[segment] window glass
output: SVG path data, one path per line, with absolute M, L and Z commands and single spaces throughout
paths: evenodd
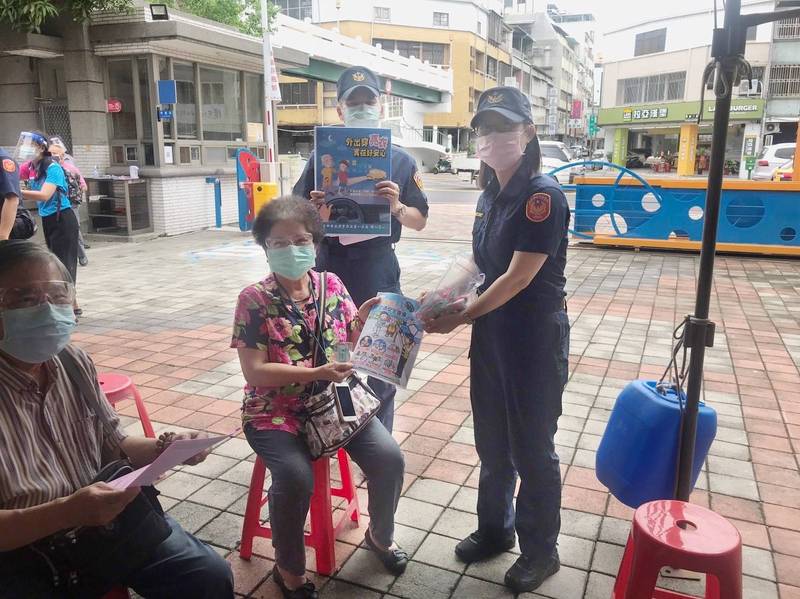
M 194 68 L 192 64 L 177 63 L 173 65 L 174 76 L 176 81 L 177 103 L 175 111 L 175 116 L 177 124 L 177 133 L 179 138 L 188 138 L 193 139 L 197 138 L 197 113 L 194 74 Z
M 634 56 L 638 56 L 665 51 L 666 31 L 665 27 L 660 29 L 641 33 L 636 35 L 635 40 Z
M 167 59 L 164 57 L 159 57 L 158 62 L 158 67 L 159 71 L 158 78 L 161 80 L 169 80 L 170 78 Z M 173 120 L 164 120 L 162 123 L 163 133 L 165 138 L 172 138 L 174 134 L 173 131 Z
M 390 8 L 386 7 L 380 7 L 376 6 L 374 9 L 374 19 L 377 21 L 389 21 L 391 18 L 391 13 Z
M 206 161 L 208 163 L 222 163 L 226 162 L 227 158 L 227 151 L 225 147 L 208 147 L 205 149 Z
M 775 157 L 781 159 L 791 159 L 794 155 L 794 148 L 780 148 L 775 151 Z
M 117 139 L 137 139 L 135 107 L 132 74 L 132 66 L 130 58 L 122 60 L 113 60 L 108 62 L 109 82 L 110 97 L 120 101 L 122 109 L 118 112 L 111 113 L 112 127 L 112 136 Z
M 299 82 L 297 83 L 281 83 L 280 86 L 282 100 L 282 104 L 287 105 L 316 105 L 316 92 L 317 86 L 316 82 Z
M 290 17 L 300 20 L 311 19 L 313 18 L 312 5 L 312 0 L 275 0 L 275 4 L 280 7 L 282 13 Z
M 152 130 L 153 106 L 150 100 L 150 90 L 147 63 L 147 59 L 137 59 L 137 67 L 139 82 L 139 90 L 142 124 L 142 138 L 145 140 L 152 140 Z
M 445 27 L 449 26 L 449 13 L 443 12 L 433 12 L 433 26 L 440 26 Z
M 200 72 L 202 106 L 203 114 L 203 135 L 205 140 L 218 140 L 231 141 L 243 139 L 241 95 L 239 73 L 232 71 L 225 71 L 201 67 Z
M 247 106 L 247 121 L 251 123 L 264 123 L 264 98 L 263 75 L 256 75 L 247 73 L 244 75 L 245 79 Z

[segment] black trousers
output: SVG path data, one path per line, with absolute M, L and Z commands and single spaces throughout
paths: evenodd
M 59 212 L 42 218 L 43 231 L 47 247 L 57 256 L 67 269 L 74 284 L 76 280 L 79 245 L 79 225 L 77 217 L 72 209 L 63 209 Z

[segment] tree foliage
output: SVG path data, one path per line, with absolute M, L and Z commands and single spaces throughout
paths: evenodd
M 129 11 L 132 5 L 131 0 L 0 0 L 0 24 L 8 25 L 14 31 L 38 32 L 46 21 L 53 19 L 62 14 L 69 14 L 77 22 L 83 22 L 89 19 L 92 13 L 99 10 L 120 11 Z M 232 26 L 250 35 L 261 35 L 260 0 L 164 0 L 168 6 L 211 20 Z M 273 23 L 280 8 L 272 2 L 268 2 L 269 24 Z
M 92 12 L 100 10 L 125 11 L 130 10 L 132 0 L 0 0 L 0 23 L 10 26 L 12 30 L 27 32 L 39 32 L 43 23 L 62 14 L 70 14 L 75 21 L 82 22 L 88 19 Z

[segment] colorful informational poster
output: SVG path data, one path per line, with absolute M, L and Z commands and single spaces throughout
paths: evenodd
M 403 388 L 406 387 L 418 353 L 424 332 L 421 324 L 415 314 L 420 306 L 418 302 L 395 293 L 380 293 L 381 302 L 372 308 L 353 352 L 352 361 L 356 370 Z
M 325 192 L 325 206 L 321 209 L 326 235 L 336 236 L 340 235 L 389 236 L 391 232 L 391 215 L 388 201 L 376 193 L 375 187 L 378 182 L 391 179 L 391 129 L 332 127 L 315 127 L 315 175 L 316 189 Z

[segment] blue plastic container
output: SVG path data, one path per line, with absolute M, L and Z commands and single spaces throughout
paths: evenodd
M 635 508 L 647 502 L 658 499 L 672 499 L 674 495 L 680 424 L 680 406 L 677 393 L 672 389 L 663 394 L 656 390 L 656 381 L 637 380 L 628 384 L 618 396 L 596 455 L 596 476 L 615 497 L 626 505 Z M 693 462 L 692 483 L 693 487 L 716 433 L 717 416 L 715 411 L 701 402 L 698 415 L 696 444 Z

